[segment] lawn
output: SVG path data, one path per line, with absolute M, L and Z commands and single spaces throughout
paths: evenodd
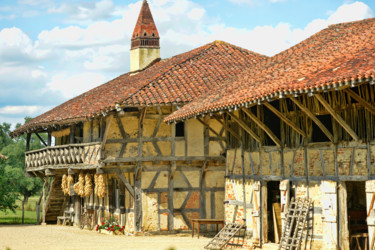
M 22 222 L 22 216 L 21 201 L 17 201 L 16 203 L 18 207 L 14 214 L 11 210 L 7 210 L 6 213 L 0 211 L 0 224 L 21 224 Z M 24 223 L 27 224 L 36 224 L 37 220 L 36 211 L 36 203 L 39 199 L 39 196 L 32 196 L 34 197 L 30 197 L 28 202 L 25 206 Z

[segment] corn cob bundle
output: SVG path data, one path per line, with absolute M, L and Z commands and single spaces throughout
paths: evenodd
M 104 198 L 106 190 L 105 189 L 105 184 L 104 175 L 102 174 L 101 173 L 98 177 L 98 182 L 96 183 L 97 187 L 97 196 L 100 198 Z
M 92 183 L 91 176 L 88 172 L 85 176 L 85 186 L 84 193 L 85 191 L 85 196 L 89 196 L 91 195 L 93 191 L 92 188 Z
M 68 179 L 66 175 L 65 174 L 62 176 L 62 180 L 61 187 L 64 194 L 65 195 L 67 195 L 69 192 L 68 183 Z
M 86 196 L 85 195 L 85 186 L 84 188 L 85 181 L 84 176 L 81 172 L 79 175 L 79 179 L 77 183 L 75 184 L 74 185 L 74 189 L 75 193 L 82 197 Z

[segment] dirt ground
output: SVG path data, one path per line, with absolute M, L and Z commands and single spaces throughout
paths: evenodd
M 0 225 L 0 250 L 7 249 L 164 249 L 202 249 L 211 239 L 200 236 L 199 240 L 196 237 L 192 238 L 190 234 L 159 236 L 116 236 L 99 233 L 95 231 L 81 230 L 79 228 L 53 225 L 42 226 L 28 225 Z

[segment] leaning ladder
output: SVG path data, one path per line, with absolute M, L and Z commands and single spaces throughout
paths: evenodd
M 295 201 L 293 197 L 290 203 L 289 208 L 287 213 L 286 222 L 280 242 L 279 249 L 286 249 L 290 250 L 299 249 L 301 243 L 304 230 L 305 230 L 307 218 L 309 213 L 310 207 L 310 200 L 301 198 L 297 198 Z
M 230 244 L 229 242 L 232 238 L 237 237 L 236 234 L 240 232 L 241 229 L 245 227 L 245 225 L 244 224 L 234 223 L 227 223 L 220 231 L 205 247 L 205 249 L 222 249 L 228 244 Z M 238 237 L 243 238 L 242 243 L 245 236 L 245 232 L 244 231 L 243 236 Z M 234 245 L 239 246 L 239 244 L 232 244 L 230 245 Z

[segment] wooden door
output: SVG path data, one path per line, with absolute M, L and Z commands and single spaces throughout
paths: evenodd
M 321 187 L 322 195 L 322 214 L 323 236 L 324 241 L 323 246 L 325 249 L 336 249 L 338 241 L 337 238 L 337 183 L 333 181 L 322 181 Z

